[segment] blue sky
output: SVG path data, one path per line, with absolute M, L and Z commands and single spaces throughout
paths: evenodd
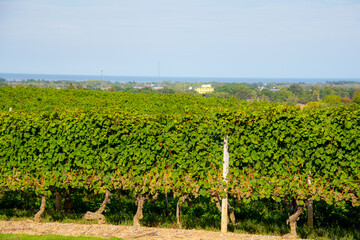
M 9 0 L 0 0 L 0 72 L 9 73 L 82 74 L 98 75 L 102 68 L 105 75 L 156 76 L 160 60 L 162 76 L 220 77 L 325 78 L 360 78 L 360 0 L 179 0 Z

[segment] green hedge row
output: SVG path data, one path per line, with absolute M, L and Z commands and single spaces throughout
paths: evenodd
M 0 111 L 0 188 L 4 190 L 15 190 L 34 191 L 39 194 L 50 194 L 54 191 L 66 188 L 84 188 L 98 193 L 114 189 L 129 190 L 135 194 L 172 192 L 175 197 L 196 197 L 200 195 L 216 198 L 222 196 L 224 187 L 232 195 L 245 201 L 262 198 L 272 198 L 278 201 L 288 196 L 297 199 L 300 205 L 309 199 L 324 200 L 330 204 L 350 201 L 355 206 L 359 206 L 360 186 L 360 111 L 354 106 L 347 106 L 327 108 L 323 107 L 301 110 L 295 106 L 263 103 L 243 104 L 227 108 L 213 106 L 190 108 L 191 104 L 185 102 L 189 108 L 171 114 L 167 113 L 151 114 L 99 108 L 82 110 L 68 109 L 45 111 Z M 229 139 L 230 163 L 229 184 L 225 186 L 222 180 L 222 166 L 223 140 L 226 135 Z M 164 107 L 169 96 L 156 103 Z M 149 95 L 148 101 L 153 100 L 154 95 Z

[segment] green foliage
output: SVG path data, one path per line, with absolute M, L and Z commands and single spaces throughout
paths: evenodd
M 186 109 L 191 110 L 200 110 L 203 108 L 231 108 L 245 104 L 235 99 L 227 100 L 212 98 L 207 99 L 197 95 L 195 96 L 184 94 L 176 94 L 169 96 L 164 94 L 150 93 L 144 93 L 136 94 L 128 92 L 86 91 L 88 90 L 49 89 L 22 87 L 0 87 L 0 110 L 8 111 L 10 106 L 17 111 L 31 112 L 35 113 L 44 112 L 48 113 L 51 112 L 62 111 L 63 109 L 77 111 L 86 111 L 93 110 L 98 112 L 106 110 L 113 111 L 124 111 L 143 114 L 178 113 L 184 112 Z M 164 91 L 171 91 L 171 89 L 164 89 Z
M 334 95 L 330 95 L 326 97 L 325 98 L 323 102 L 328 105 L 330 106 L 334 106 L 348 103 L 345 99 L 339 96 Z
M 323 103 L 321 102 L 320 102 L 308 102 L 306 105 L 306 107 L 311 108 L 319 108 L 327 106 Z
M 214 92 L 212 95 L 219 97 L 228 97 L 226 98 L 233 97 L 242 100 L 246 100 L 255 98 L 256 96 L 256 91 L 247 86 L 240 84 L 226 84 L 219 86 L 215 87 Z
M 358 90 L 356 91 L 355 92 L 353 98 L 354 99 L 352 99 L 354 103 L 359 104 L 360 104 L 360 91 Z
M 295 106 L 261 102 L 247 103 L 232 99 L 204 98 L 198 96 L 182 95 L 139 94 L 76 90 L 61 90 L 0 87 L 2 97 L 0 102 L 0 188 L 4 191 L 17 191 L 34 192 L 38 195 L 50 195 L 55 191 L 65 189 L 81 189 L 95 193 L 104 193 L 105 189 L 128 191 L 135 195 L 143 194 L 170 193 L 176 198 L 221 197 L 225 187 L 232 197 L 248 202 L 252 200 L 271 199 L 279 202 L 284 197 L 296 198 L 302 204 L 311 199 L 341 206 L 347 201 L 359 207 L 360 152 L 360 110 L 354 105 L 347 106 L 308 108 L 301 110 Z M 222 161 L 223 137 L 229 135 L 230 165 L 229 183 L 225 186 L 222 181 Z M 9 107 L 15 108 L 12 112 L 8 112 Z
M 294 94 L 296 95 L 300 95 L 304 90 L 299 84 L 294 84 L 290 85 L 290 86 L 288 90 Z

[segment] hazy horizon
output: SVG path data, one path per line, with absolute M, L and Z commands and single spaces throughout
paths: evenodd
M 107 75 L 86 75 L 54 74 L 43 74 L 9 73 L 0 73 L 0 78 L 4 78 L 8 81 L 17 81 L 34 79 L 35 80 L 62 81 L 77 81 L 100 80 L 114 82 L 125 82 L 134 81 L 142 83 L 143 82 L 161 82 L 165 81 L 174 82 L 204 82 L 212 82 L 235 83 L 260 83 L 258 82 L 267 83 L 287 83 L 295 83 L 320 84 L 328 82 L 337 81 L 349 81 L 360 82 L 360 78 L 290 78 L 271 78 L 257 77 L 259 78 L 251 77 L 195 77 L 187 76 L 183 77 L 165 76 L 141 76 Z
M 242 78 L 255 79 L 355 79 L 359 81 L 360 77 L 298 77 L 294 76 L 290 77 L 282 76 L 284 77 L 269 77 L 261 76 L 247 77 L 237 76 L 229 77 L 219 76 L 215 77 L 209 76 L 170 76 L 172 75 L 167 76 L 163 75 L 165 76 L 160 76 L 160 78 L 167 78 L 165 77 L 174 78 L 225 78 L 244 79 Z M 46 73 L 16 72 L 0 72 L 0 78 L 2 74 L 5 75 L 50 75 L 57 76 L 61 75 L 66 76 L 96 76 L 100 77 L 101 76 L 101 72 L 93 74 L 74 74 L 68 73 L 70 74 L 58 73 Z M 119 75 L 113 74 L 109 75 L 107 74 L 103 74 L 103 77 L 139 77 L 158 78 L 158 75 L 152 75 L 154 76 L 146 75 Z

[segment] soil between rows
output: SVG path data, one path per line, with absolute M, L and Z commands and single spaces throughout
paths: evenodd
M 102 225 L 92 224 L 56 223 L 58 222 L 39 223 L 29 220 L 25 220 L 21 221 L 0 221 L 0 233 L 7 233 L 28 234 L 37 235 L 50 234 L 72 236 L 77 236 L 81 235 L 86 236 L 94 236 L 107 238 L 116 237 L 126 239 L 159 240 L 175 240 L 173 239 L 182 240 L 278 240 L 283 239 L 286 237 L 245 234 L 230 233 L 222 234 L 219 232 L 200 230 L 190 230 L 174 229 L 160 228 L 138 227 L 104 224 Z

